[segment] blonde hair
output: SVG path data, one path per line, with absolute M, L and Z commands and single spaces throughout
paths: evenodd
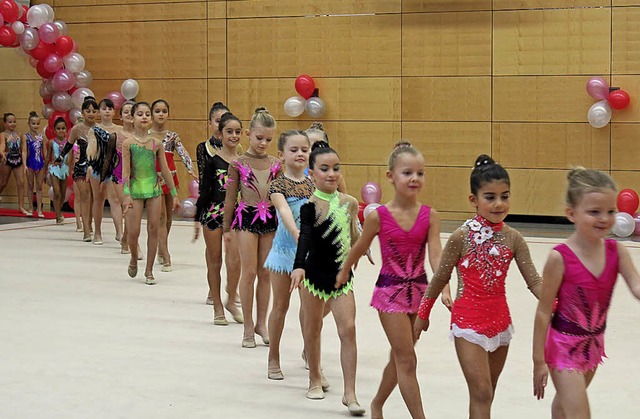
M 415 148 L 412 145 L 409 141 L 405 140 L 401 140 L 396 143 L 392 152 L 389 157 L 388 164 L 389 171 L 393 171 L 395 167 L 395 162 L 398 156 L 404 153 L 408 153 L 415 156 L 421 156 L 422 154 Z
M 315 122 L 305 131 L 308 134 L 306 135 L 315 134 L 321 135 L 325 142 L 329 143 L 328 135 L 327 134 L 324 130 L 322 122 Z
M 255 109 L 254 114 L 251 119 L 249 126 L 250 130 L 254 128 L 258 125 L 265 128 L 276 128 L 276 122 L 274 118 L 273 118 L 265 107 L 259 107 Z
M 567 205 L 574 207 L 585 194 L 595 192 L 604 192 L 608 190 L 616 192 L 617 188 L 615 183 L 611 177 L 607 174 L 598 170 L 588 169 L 581 167 L 576 167 L 571 169 L 567 175 L 568 183 L 566 198 Z

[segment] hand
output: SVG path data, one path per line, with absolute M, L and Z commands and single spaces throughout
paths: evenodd
M 133 207 L 133 201 L 130 195 L 126 195 L 124 200 L 122 204 L 123 208 L 123 215 L 126 215 L 129 210 Z
M 417 316 L 413 326 L 414 336 L 417 338 L 415 339 L 419 339 L 422 332 L 423 331 L 427 331 L 429 327 L 430 323 L 429 320 L 424 320 Z
M 344 285 L 348 282 L 350 276 L 349 274 L 349 270 L 345 270 L 345 268 L 341 269 L 337 275 L 336 280 L 335 286 L 333 286 L 337 289 Z
M 173 199 L 173 210 L 174 212 L 178 212 L 181 208 L 182 207 L 180 202 L 177 196 L 174 196 Z
M 195 222 L 194 225 L 194 234 L 192 242 L 194 242 L 198 240 L 200 233 L 200 224 L 199 222 Z
M 450 292 L 444 291 L 443 291 L 441 295 L 441 301 L 444 306 L 450 311 L 452 310 L 453 302 Z
M 305 270 L 301 268 L 296 268 L 298 269 L 294 269 L 290 276 L 291 277 L 291 281 L 290 292 L 292 292 L 297 288 L 299 288 L 305 276 Z
M 543 399 L 544 397 L 545 388 L 547 385 L 549 371 L 546 363 L 541 361 L 534 361 L 533 382 L 533 393 L 535 397 L 539 400 Z
M 194 171 L 190 171 L 189 173 L 193 180 L 198 180 L 198 176 L 196 175 Z

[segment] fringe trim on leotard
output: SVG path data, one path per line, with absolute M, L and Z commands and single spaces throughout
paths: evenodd
M 344 286 L 329 293 L 321 290 L 316 289 L 306 277 L 302 283 L 305 288 L 314 296 L 322 299 L 326 302 L 331 298 L 337 298 L 342 295 L 346 295 L 353 290 L 353 281 L 350 279 Z

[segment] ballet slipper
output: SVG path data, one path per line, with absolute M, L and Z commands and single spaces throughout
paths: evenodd
M 276 367 L 269 367 L 268 370 L 268 379 L 273 380 L 283 380 L 284 376 L 279 366 L 274 366 Z
M 313 386 L 308 389 L 306 396 L 308 399 L 315 400 L 320 400 L 324 399 L 325 396 L 321 386 Z
M 156 285 L 156 281 L 152 274 L 150 273 L 145 275 L 145 284 L 148 285 Z
M 242 347 L 245 348 L 256 348 L 256 344 L 254 335 L 249 337 L 243 337 L 242 343 Z
M 220 315 L 215 315 L 213 321 L 214 325 L 221 326 L 227 326 L 230 324 L 229 323 L 224 315 L 224 314 Z
M 357 400 L 352 400 L 354 401 L 348 402 L 343 396 L 342 403 L 345 407 L 346 406 L 351 416 L 363 416 L 365 412 L 365 409 L 361 407 Z
M 138 268 L 137 266 L 128 265 L 128 273 L 129 277 L 134 278 L 137 276 Z

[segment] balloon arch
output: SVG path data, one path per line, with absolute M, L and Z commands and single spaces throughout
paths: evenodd
M 17 53 L 27 58 L 43 80 L 38 91 L 43 100 L 42 115 L 49 121 L 44 134 L 50 139 L 55 138 L 54 121 L 60 117 L 64 118 L 69 128 L 77 122 L 81 115 L 81 106 L 86 96 L 95 96 L 89 87 L 93 80 L 92 74 L 85 67 L 85 58 L 77 52 L 77 45 L 69 35 L 66 23 L 60 20 L 54 20 L 54 9 L 45 3 L 28 7 L 19 5 L 13 0 L 0 0 L 0 45 L 4 47 L 16 48 Z M 122 84 L 120 92 L 116 91 L 108 93 L 106 97 L 112 100 L 116 108 L 120 108 L 126 99 L 132 99 L 138 94 L 139 86 L 135 80 L 129 79 Z

